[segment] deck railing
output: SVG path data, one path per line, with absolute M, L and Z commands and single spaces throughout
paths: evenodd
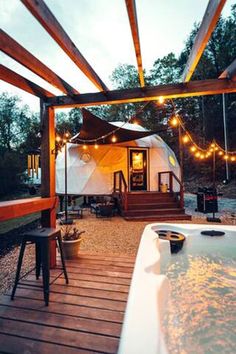
M 179 178 L 177 177 L 173 171 L 164 171 L 158 173 L 158 190 L 161 191 L 162 177 L 167 174 L 169 175 L 168 182 L 168 188 L 169 192 L 174 192 L 179 198 L 179 204 L 182 209 L 184 206 L 184 192 L 183 185 Z M 177 192 L 176 193 L 173 189 L 174 181 L 175 180 L 179 186 L 179 191 Z
M 120 170 L 114 172 L 114 177 L 113 190 L 114 194 L 117 194 L 122 208 L 125 212 L 127 209 L 127 195 L 128 187 L 122 170 Z

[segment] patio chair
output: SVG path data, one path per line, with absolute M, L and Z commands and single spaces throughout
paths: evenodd
M 109 218 L 113 216 L 114 216 L 114 206 L 112 205 L 99 205 L 97 208 L 96 217 L 101 218 Z

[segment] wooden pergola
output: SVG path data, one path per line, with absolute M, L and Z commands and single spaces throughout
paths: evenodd
M 90 65 L 70 38 L 43 0 L 21 0 L 31 13 L 91 82 L 98 88 L 100 92 L 81 94 L 60 77 L 1 29 L 0 34 L 0 49 L 6 54 L 36 74 L 61 91 L 64 95 L 56 96 L 22 76 L 2 65 L 0 67 L 0 78 L 5 81 L 40 98 L 40 108 L 42 132 L 41 158 L 42 164 L 42 182 L 41 197 L 23 200 L 19 200 L 0 203 L 0 221 L 6 220 L 35 212 L 42 211 L 42 226 L 55 227 L 56 221 L 55 165 L 55 156 L 53 152 L 55 148 L 55 108 L 72 107 L 80 107 L 107 104 L 118 104 L 130 102 L 139 102 L 157 100 L 160 95 L 166 98 L 175 98 L 236 92 L 236 58 L 218 78 L 209 80 L 190 81 L 212 33 L 216 25 L 226 0 L 210 0 L 194 43 L 180 83 L 176 83 L 149 87 L 145 86 L 142 59 L 135 0 L 125 0 L 126 4 L 137 62 L 140 86 L 136 88 L 119 90 L 109 90 Z

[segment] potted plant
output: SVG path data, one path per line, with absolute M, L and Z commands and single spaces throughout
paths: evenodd
M 67 259 L 69 259 L 73 258 L 77 256 L 80 248 L 80 244 L 83 238 L 80 236 L 86 231 L 81 231 L 74 226 L 72 225 L 65 225 L 61 227 L 62 237 L 62 242 L 64 254 Z

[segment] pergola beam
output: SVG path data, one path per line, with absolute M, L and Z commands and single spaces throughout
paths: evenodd
M 133 40 L 136 55 L 139 77 L 141 87 L 145 86 L 143 70 L 142 62 L 141 49 L 139 37 L 138 22 L 136 8 L 135 0 L 126 0 L 126 5 L 130 24 Z
M 18 74 L 6 67 L 1 64 L 0 65 L 0 79 L 23 90 L 40 98 L 53 97 L 54 95 L 50 92 L 39 86 L 33 82 Z
M 47 99 L 46 102 L 48 106 L 62 107 L 85 106 L 108 104 L 117 104 L 135 102 L 140 102 L 156 100 L 161 96 L 165 98 L 180 98 L 203 95 L 211 95 L 225 93 L 236 92 L 236 82 L 226 79 L 212 79 L 208 80 L 192 81 L 187 83 L 171 84 L 162 85 L 150 87 L 126 89 L 110 91 L 105 94 L 101 92 L 76 95 L 72 97 L 65 96 L 61 96 Z
M 191 78 L 200 59 L 202 55 L 210 37 L 216 25 L 226 0 L 209 0 L 209 2 L 206 10 L 201 24 L 199 30 L 197 34 L 192 48 L 185 68 L 182 77 L 182 82 L 188 82 Z
M 219 79 L 229 79 L 233 81 L 236 81 L 236 59 L 234 59 L 234 60 L 226 69 L 219 77 Z
M 0 49 L 6 54 L 39 76 L 64 93 L 69 95 L 78 94 L 80 93 L 72 87 L 45 65 L 28 51 L 16 41 L 12 38 L 6 33 L 0 29 Z
M 59 45 L 71 59 L 79 68 L 93 83 L 100 91 L 106 91 L 108 90 L 106 86 L 99 77 L 83 56 L 67 34 L 43 0 L 21 0 L 22 2 L 32 14 L 40 23 L 44 28 Z

